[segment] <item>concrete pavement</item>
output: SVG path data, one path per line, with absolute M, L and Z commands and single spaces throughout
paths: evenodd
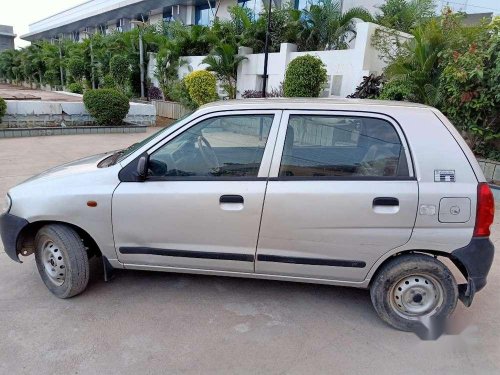
M 191 275 L 130 271 L 118 271 L 115 279 L 109 283 L 102 282 L 102 272 L 97 261 L 92 264 L 93 271 L 88 290 L 80 296 L 69 300 L 60 300 L 51 295 L 39 278 L 33 257 L 27 258 L 24 264 L 14 263 L 4 254 L 0 244 L 0 374 L 325 374 L 405 373 L 416 374 L 444 373 L 487 374 L 500 374 L 500 260 L 496 258 L 485 290 L 478 294 L 471 308 L 465 308 L 460 302 L 454 315 L 469 322 L 468 327 L 458 336 L 442 336 L 437 342 L 423 342 L 413 334 L 396 331 L 383 323 L 372 308 L 368 291 L 319 285 Z M 11 186 L 47 168 L 91 154 L 124 147 L 146 137 L 142 134 L 87 135 L 12 139 L 0 139 L 0 192 L 2 196 Z M 500 214 L 497 210 L 497 219 L 492 232 L 496 246 L 500 247 Z
M 40 100 L 56 102 L 82 102 L 82 96 L 76 96 L 69 94 L 71 93 L 66 93 L 50 91 L 46 91 L 38 89 L 32 89 L 21 86 L 17 86 L 8 84 L 0 84 L 0 97 L 11 100 Z

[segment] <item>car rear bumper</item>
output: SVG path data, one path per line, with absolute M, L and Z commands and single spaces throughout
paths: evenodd
M 459 285 L 459 290 L 460 298 L 466 306 L 470 306 L 472 302 L 475 293 L 481 290 L 487 284 L 487 276 L 493 262 L 495 248 L 490 239 L 486 237 L 485 238 L 475 237 L 471 241 L 467 246 L 456 250 L 451 253 L 451 259 L 461 271 L 467 279 L 467 284 L 463 284 Z
M 17 248 L 17 242 L 20 234 L 23 228 L 27 226 L 30 223 L 28 221 L 22 218 L 9 214 L 0 215 L 0 233 L 4 248 L 5 251 L 8 256 L 15 261 L 21 263 L 18 257 Z

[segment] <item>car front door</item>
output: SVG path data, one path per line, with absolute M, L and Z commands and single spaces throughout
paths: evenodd
M 414 175 L 409 151 L 400 127 L 391 119 L 380 114 L 344 112 L 286 111 L 283 114 L 267 188 L 257 253 L 256 273 L 273 274 L 354 282 L 363 281 L 372 264 L 384 253 L 405 243 L 410 239 L 416 216 L 418 200 L 418 186 Z
M 206 115 L 185 126 L 149 150 L 148 176 L 144 182 L 121 182 L 115 191 L 113 198 L 112 216 L 116 249 L 119 261 L 135 268 L 170 267 L 191 269 L 254 272 L 254 261 L 259 227 L 268 175 L 280 119 L 281 111 L 229 111 Z

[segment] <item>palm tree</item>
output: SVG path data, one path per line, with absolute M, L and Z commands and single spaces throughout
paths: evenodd
M 208 65 L 207 70 L 215 73 L 217 77 L 222 83 L 223 88 L 227 93 L 230 99 L 236 99 L 236 91 L 237 69 L 240 62 L 248 58 L 237 55 L 237 50 L 235 46 L 230 44 L 219 44 L 211 51 L 209 55 L 202 60 L 203 63 Z
M 376 20 L 378 24 L 390 28 L 409 33 L 416 27 L 423 24 L 435 16 L 435 0 L 387 0 L 384 4 L 378 7 L 382 13 L 376 15 Z
M 355 18 L 367 22 L 373 21 L 373 18 L 367 10 L 361 7 L 350 8 L 347 12 L 342 13 L 341 8 L 341 3 L 336 0 L 320 0 L 318 4 L 314 4 L 310 6 L 309 10 L 303 9 L 303 26 L 299 38 L 308 50 L 323 50 L 344 49 L 348 48 L 348 43 L 354 39 L 356 34 L 355 25 Z
M 432 20 L 424 26 L 420 26 L 414 29 L 413 38 L 408 41 L 403 45 L 401 54 L 386 69 L 386 74 L 389 79 L 399 81 L 413 90 L 414 100 L 426 104 L 435 106 L 439 100 L 437 83 L 439 78 L 439 57 L 445 46 L 445 36 L 436 20 Z

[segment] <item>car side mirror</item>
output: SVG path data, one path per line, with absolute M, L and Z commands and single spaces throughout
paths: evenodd
M 148 171 L 148 158 L 145 156 L 143 156 L 139 158 L 137 165 L 137 174 L 139 181 L 143 181 L 146 179 Z

